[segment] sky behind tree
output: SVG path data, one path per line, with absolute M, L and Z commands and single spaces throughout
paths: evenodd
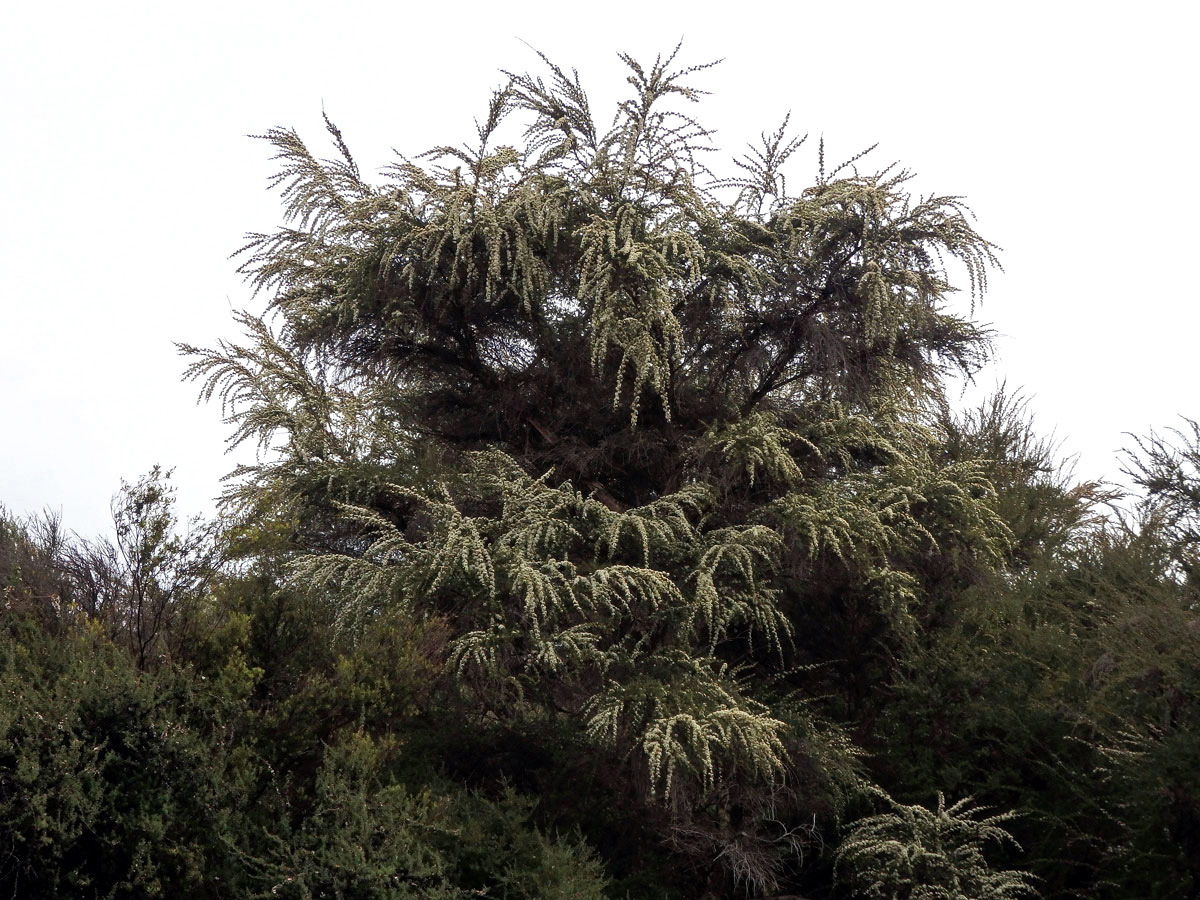
M 274 170 L 267 144 L 246 138 L 277 125 L 293 128 L 324 153 L 323 111 L 338 124 L 365 173 L 438 144 L 466 141 L 503 73 L 541 68 L 532 45 L 579 74 L 602 121 L 622 92 L 621 50 L 648 62 L 683 39 L 681 64 L 725 60 L 692 80 L 712 93 L 694 112 L 717 132 L 708 164 L 720 174 L 762 130 L 774 130 L 789 111 L 794 130 L 811 136 L 791 169 L 790 188 L 798 191 L 815 174 L 818 137 L 836 162 L 878 142 L 863 170 L 899 163 L 917 172 L 916 191 L 964 194 L 983 234 L 1004 249 L 977 317 L 997 330 L 997 359 L 960 398 L 966 404 L 1001 380 L 1026 393 L 1042 430 L 1055 432 L 1082 477 L 1117 479 L 1124 433 L 1166 428 L 1200 412 L 1193 370 L 1200 298 L 1189 270 L 1200 233 L 1195 214 L 1200 192 L 1190 170 L 1199 64 L 1191 46 L 1200 16 L 1183 2 L 1104 8 L 1072 3 L 983 5 L 947 3 L 771 4 L 684 16 L 677 5 L 616 2 L 571 13 L 565 4 L 528 3 L 515 13 L 489 5 L 214 3 L 188 7 L 145 3 L 28 5 L 8 15 L 0 40 L 0 114 L 5 125 L 0 162 L 0 502 L 15 513 L 60 509 L 68 527 L 89 535 L 107 528 L 109 496 L 156 464 L 175 468 L 183 511 L 206 513 L 239 454 L 223 455 L 226 428 L 216 405 L 196 406 L 196 385 L 181 383 L 176 340 L 201 345 L 238 336 L 230 311 L 260 308 L 229 258 L 247 231 L 269 231 L 281 221 L 281 205 L 265 184 Z

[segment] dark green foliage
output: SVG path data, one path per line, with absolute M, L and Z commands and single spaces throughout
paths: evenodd
M 444 638 L 440 626 L 384 617 L 360 628 L 353 641 L 336 641 L 331 611 L 274 584 L 270 572 L 280 559 L 276 531 L 268 527 L 229 536 L 235 552 L 253 542 L 260 554 L 254 563 L 211 578 L 212 592 L 190 612 L 192 629 L 176 655 L 142 671 L 138 646 L 109 633 L 107 616 L 87 614 L 66 592 L 52 604 L 40 604 L 48 575 L 69 568 L 77 548 L 44 540 L 55 531 L 4 519 L 6 606 L 0 616 L 0 803 L 0 893 L 22 897 L 428 897 L 490 896 L 526 900 L 603 896 L 604 871 L 577 840 L 540 831 L 531 818 L 535 803 L 511 792 L 489 800 L 435 776 L 398 741 L 428 703 Z
M 1198 576 L 1197 556 L 1200 552 L 1200 423 L 1186 419 L 1187 430 L 1173 430 L 1174 438 L 1153 434 L 1144 439 L 1135 439 L 1139 453 L 1129 454 L 1126 472 L 1145 493 L 1141 511 L 1168 540 L 1173 563 L 1194 591 Z
M 605 896 L 603 870 L 576 841 L 550 839 L 529 825 L 530 804 L 509 793 L 494 803 L 456 791 L 441 797 L 426 790 L 419 793 L 383 780 L 389 757 L 395 757 L 397 748 L 377 744 L 361 732 L 347 735 L 343 742 L 327 750 L 315 781 L 310 809 L 294 830 L 268 833 L 262 858 L 248 862 L 264 897 L 387 900 L 391 898 L 455 898 L 475 895 L 514 900 L 598 900 Z
M 26 897 L 158 897 L 184 891 L 190 896 L 222 895 L 206 888 L 230 873 L 221 842 L 239 829 L 238 794 L 253 776 L 253 769 L 233 745 L 234 717 L 227 684 L 197 685 L 182 672 L 139 673 L 131 660 L 92 623 L 70 627 L 64 636 L 52 638 L 21 618 L 11 617 L 0 637 L 0 693 L 7 699 L 0 713 L 0 845 L 4 846 L 0 880 L 7 895 Z
M 1137 519 L 1096 515 L 1094 504 L 1112 497 L 1087 485 L 1052 487 L 1053 466 L 1041 465 L 1012 480 L 993 475 L 1024 548 L 1015 555 L 1013 569 L 957 594 L 957 610 L 947 626 L 927 634 L 915 648 L 895 684 L 877 736 L 878 769 L 899 796 L 918 799 L 938 789 L 971 794 L 1000 807 L 1024 811 L 1012 827 L 1026 852 L 1020 864 L 1039 876 L 1038 885 L 1046 896 L 1099 897 L 1181 897 L 1200 887 L 1195 870 L 1197 809 L 1193 775 L 1200 740 L 1195 721 L 1197 640 L 1195 596 L 1177 560 L 1186 550 L 1171 517 L 1151 498 Z M 994 446 L 998 429 L 983 418 L 984 432 L 962 445 Z M 997 457 L 1019 474 L 1022 456 L 1010 447 Z M 1186 510 L 1172 497 L 1177 515 Z

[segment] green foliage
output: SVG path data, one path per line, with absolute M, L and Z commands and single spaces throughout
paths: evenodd
M 713 136 L 693 113 L 709 66 L 677 68 L 674 54 L 647 67 L 628 57 L 630 91 L 607 130 L 597 125 L 579 78 L 546 60 L 542 76 L 515 73 L 490 99 L 474 144 L 403 158 L 370 183 L 330 121 L 335 158 L 318 159 L 293 130 L 270 129 L 286 223 L 276 233 L 249 236 L 241 269 L 269 302 L 266 316 L 237 315 L 245 340 L 183 350 L 206 401 L 219 397 L 236 443 L 256 443 L 259 460 L 233 472 L 218 523 L 177 522 L 168 473 L 157 468 L 115 497 L 113 541 L 68 537 L 55 518 L 0 521 L 0 885 L 15 896 L 594 899 L 755 897 L 1004 898 L 1153 898 L 1196 897 L 1200 879 L 1197 578 L 1200 426 L 1142 440 L 1127 467 L 1145 495 L 1123 514 L 1105 486 L 1076 482 L 1011 393 L 957 415 L 945 395 L 944 375 L 972 372 L 988 352 L 988 333 L 949 305 L 956 280 L 980 297 L 996 255 L 957 196 L 911 196 L 907 171 L 864 172 L 863 154 L 827 170 L 821 145 L 814 179 L 794 193 L 786 170 L 804 143 L 783 122 L 721 177 L 702 163 Z M 944 792 L 1021 813 L 987 815 Z
M 1196 797 L 1190 785 L 1197 742 L 1193 706 L 1196 646 L 1194 595 L 1176 562 L 1181 544 L 1152 504 L 1140 519 L 1097 516 L 1096 507 L 1113 496 L 1091 485 L 1071 485 L 1059 471 L 1046 444 L 1033 441 L 1014 413 L 995 415 L 998 405 L 956 433 L 955 452 L 987 453 L 1000 500 L 1015 537 L 1011 568 L 956 594 L 953 614 L 911 647 L 869 747 L 879 755 L 875 773 L 899 796 L 914 799 L 940 788 L 974 795 L 993 805 L 1024 812 L 1012 827 L 1026 851 L 1020 865 L 1036 874 L 1045 895 L 1062 897 L 1187 896 L 1187 884 L 1196 884 Z
M 738 164 L 740 176 L 722 181 L 698 162 L 712 136 L 688 110 L 704 94 L 691 83 L 709 67 L 675 68 L 674 55 L 646 68 L 629 58 L 631 94 L 607 132 L 596 126 L 580 81 L 547 61 L 547 76 L 515 75 L 492 97 L 473 148 L 442 147 L 390 167 L 381 186 L 369 185 L 331 122 L 336 159 L 318 160 L 292 130 L 270 130 L 289 227 L 249 240 L 242 270 L 269 298 L 276 325 L 243 315 L 248 343 L 184 348 L 205 398 L 220 396 L 238 442 L 250 440 L 276 451 L 236 475 L 227 508 L 247 522 L 273 517 L 298 522 L 289 591 L 326 603 L 344 640 L 388 615 L 447 628 L 438 703 L 522 744 L 524 777 L 535 785 L 557 780 L 555 766 L 592 767 L 579 753 L 598 754 L 597 789 L 622 794 L 664 845 L 681 851 L 712 889 L 725 878 L 760 891 L 778 887 L 807 842 L 836 827 L 837 810 L 860 783 L 857 751 L 846 733 L 901 650 L 930 619 L 928 595 L 935 582 L 1002 565 L 1012 538 L 982 467 L 971 459 L 946 464 L 933 404 L 947 368 L 970 370 L 986 351 L 986 333 L 946 309 L 952 287 L 942 260 L 958 261 L 975 296 L 996 258 L 957 197 L 910 197 L 907 172 L 860 173 L 857 158 L 789 195 L 782 167 L 801 143 L 780 130 Z M 850 704 L 813 703 L 850 667 L 861 681 Z M 477 774 L 494 787 L 515 774 L 505 763 Z M 545 813 L 570 821 L 577 799 Z
M 614 511 L 564 485 L 554 489 L 523 474 L 505 457 L 482 453 L 458 476 L 462 497 L 424 495 L 393 487 L 428 516 L 429 537 L 413 544 L 392 524 L 363 507 L 350 510 L 379 535 L 361 556 L 325 554 L 300 561 L 297 582 L 323 584 L 342 592 L 343 604 L 399 600 L 415 612 L 453 618 L 460 634 L 449 645 L 448 667 L 465 687 L 485 694 L 502 684 L 526 704 L 546 704 L 576 709 L 580 728 L 601 744 L 642 748 L 653 788 L 669 797 L 679 774 L 690 771 L 702 785 L 712 785 L 720 770 L 740 766 L 772 778 L 783 773 L 783 747 L 776 733 L 781 726 L 760 705 L 745 699 L 734 671 L 703 654 L 742 627 L 779 651 L 788 626 L 756 584 L 777 553 L 778 536 L 763 526 L 727 528 L 706 534 L 696 527 L 709 501 L 696 485 L 637 509 Z M 356 610 L 359 617 L 379 614 L 374 605 Z M 646 645 L 646 632 L 659 632 L 657 646 Z M 459 508 L 470 506 L 478 514 L 468 517 Z M 718 766 L 713 750 L 729 759 Z
M 527 900 L 603 897 L 606 881 L 602 867 L 578 839 L 550 837 L 531 822 L 534 803 L 512 792 L 494 801 L 435 778 L 438 787 L 408 787 L 401 774 L 422 769 L 397 740 L 427 701 L 444 637 L 435 622 L 422 627 L 389 614 L 361 627 L 352 642 L 331 640 L 330 621 L 302 599 L 245 572 L 225 574 L 197 618 L 207 637 L 188 647 L 188 665 L 167 661 L 143 672 L 134 646 L 109 637 L 103 619 L 78 615 L 53 629 L 30 609 L 5 609 L 0 641 L 0 803 L 0 889 L 19 897 L 437 897 L 488 896 Z M 28 549 L 36 543 L 19 523 L 7 523 L 15 543 Z
M 316 779 L 311 808 L 295 831 L 270 835 L 264 858 L 251 863 L 264 897 L 309 898 L 454 898 L 472 894 L 514 900 L 601 900 L 606 882 L 601 869 L 575 841 L 550 840 L 528 826 L 529 805 L 510 794 L 497 804 L 465 795 L 437 797 L 427 791 L 415 795 L 401 785 L 382 781 L 389 750 L 359 732 L 327 751 Z
M 1012 815 L 980 816 L 980 810 L 971 808 L 969 798 L 948 806 L 939 792 L 936 810 L 900 804 L 883 795 L 891 811 L 867 817 L 853 824 L 836 852 L 839 865 L 849 870 L 858 895 L 886 900 L 934 900 L 938 898 L 969 900 L 1003 900 L 1035 895 L 1028 873 L 1011 870 L 993 870 L 986 861 L 983 849 L 988 842 L 1002 844 L 1013 839 L 1001 825 Z
M 241 813 L 234 799 L 253 779 L 253 763 L 233 747 L 237 713 L 224 698 L 231 693 L 218 684 L 206 691 L 180 671 L 146 675 L 94 625 L 87 625 L 51 639 L 24 620 L 8 618 L 0 642 L 0 692 L 5 698 L 0 719 L 0 843 L 4 848 L 0 883 L 10 895 L 25 897 L 111 897 L 208 896 L 211 886 L 230 875 L 221 844 L 240 828 Z
M 1138 452 L 1129 456 L 1126 472 L 1144 492 L 1143 514 L 1152 519 L 1170 541 L 1175 563 L 1182 575 L 1194 584 L 1199 577 L 1197 556 L 1200 551 L 1200 423 L 1186 419 L 1187 430 L 1173 429 L 1174 439 L 1153 433 L 1144 439 L 1135 439 Z

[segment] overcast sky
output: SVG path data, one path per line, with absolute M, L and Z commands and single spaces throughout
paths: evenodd
M 725 61 L 696 80 L 713 93 L 696 112 L 717 134 L 726 159 L 789 112 L 800 131 L 824 136 L 830 156 L 844 158 L 877 141 L 876 164 L 898 161 L 919 173 L 919 190 L 966 195 L 983 234 L 1003 247 L 1002 264 L 977 315 L 997 329 L 999 358 L 978 380 L 1024 388 L 1043 430 L 1056 432 L 1083 477 L 1115 479 L 1124 435 L 1200 416 L 1195 369 L 1200 297 L 1194 270 L 1200 234 L 1200 192 L 1194 172 L 1198 65 L 1196 4 L 994 3 L 720 3 L 545 3 L 118 3 L 23 3 L 6 9 L 0 37 L 0 503 L 19 515 L 47 507 L 62 511 L 67 526 L 89 536 L 107 528 L 110 495 L 157 463 L 174 469 L 184 512 L 210 512 L 220 476 L 232 467 L 218 408 L 195 404 L 196 387 L 181 383 L 175 340 L 202 345 L 237 335 L 229 312 L 253 304 L 229 257 L 246 233 L 279 225 L 279 203 L 265 188 L 272 169 L 266 144 L 245 137 L 276 125 L 294 127 L 323 151 L 322 108 L 337 122 L 365 170 L 377 170 L 393 156 L 467 138 L 503 68 L 526 71 L 540 65 L 523 40 L 579 72 L 603 111 L 623 88 L 619 50 L 648 61 L 683 38 L 682 62 Z M 812 154 L 798 159 L 793 187 L 813 172 Z

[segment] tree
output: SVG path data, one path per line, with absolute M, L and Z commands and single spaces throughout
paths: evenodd
M 338 156 L 318 160 L 293 130 L 271 129 L 288 226 L 250 238 L 242 270 L 269 298 L 270 319 L 240 315 L 248 340 L 206 350 L 183 345 L 204 398 L 221 397 L 238 442 L 252 440 L 273 451 L 237 473 L 227 508 L 247 521 L 291 521 L 302 557 L 294 585 L 331 604 L 348 635 L 388 613 L 443 623 L 449 632 L 439 695 L 427 704 L 426 748 L 443 774 L 495 792 L 508 783 L 539 795 L 549 823 L 580 826 L 621 884 L 631 885 L 647 860 L 668 853 L 662 889 L 725 891 L 732 882 L 758 894 L 811 883 L 800 863 L 814 855 L 866 778 L 858 747 L 871 732 L 898 659 L 915 634 L 944 620 L 955 588 L 1007 564 L 1013 538 L 980 459 L 952 459 L 937 407 L 948 370 L 971 372 L 987 351 L 987 333 L 950 308 L 952 261 L 977 297 L 996 256 L 956 196 L 911 197 L 908 171 L 859 172 L 860 156 L 827 171 L 822 150 L 815 183 L 789 194 L 783 168 L 802 144 L 781 125 L 719 179 L 701 163 L 712 135 L 684 108 L 704 94 L 690 83 L 709 67 L 675 68 L 674 54 L 648 68 L 625 56 L 632 91 L 607 132 L 596 125 L 578 76 L 548 62 L 545 76 L 515 75 L 491 99 L 473 147 L 441 147 L 390 167 L 381 186 L 364 179 L 339 130 L 326 120 Z
M 272 537 L 260 526 L 222 542 L 226 556 L 204 596 L 175 595 L 165 610 L 167 655 L 147 654 L 133 629 L 128 585 L 92 606 L 78 565 L 95 560 L 98 545 L 65 537 L 53 516 L 25 523 L 0 515 L 0 815 L 0 895 L 33 899 L 65 896 L 138 900 L 167 897 L 494 897 L 508 900 L 604 897 L 605 880 L 598 862 L 574 835 L 543 832 L 532 821 L 533 802 L 510 792 L 491 801 L 423 773 L 411 791 L 399 775 L 400 747 L 434 667 L 426 655 L 438 644 L 437 627 L 384 615 L 350 643 L 328 632 L 329 610 L 315 609 L 270 579 Z M 147 491 L 151 478 L 119 496 L 150 498 L 138 520 L 155 522 L 170 510 L 169 492 Z M 252 538 L 257 558 L 248 564 L 237 549 Z M 173 605 L 187 600 L 187 628 Z M 149 544 L 171 544 L 167 527 Z
M 0 507 L 0 577 L 4 577 L 7 606 L 37 611 L 44 620 L 63 627 L 76 617 L 102 623 L 111 637 L 125 645 L 140 668 L 150 668 L 187 642 L 190 619 L 217 574 L 221 555 L 214 524 L 192 519 L 180 533 L 170 472 L 157 467 L 131 485 L 123 481 L 111 504 L 115 538 L 85 539 L 67 532 L 53 512 L 24 522 L 7 518 Z
M 1001 396 L 948 424 L 946 450 L 954 459 L 980 457 L 998 493 L 998 508 L 1014 534 L 1007 566 L 953 592 L 949 616 L 907 648 L 867 749 L 877 761 L 873 774 L 899 799 L 924 801 L 938 790 L 976 796 L 991 806 L 1022 810 L 1010 827 L 1024 849 L 1019 858 L 1046 897 L 1195 897 L 1197 889 L 1197 801 L 1192 784 L 1200 747 L 1195 728 L 1197 637 L 1194 587 L 1188 583 L 1188 523 L 1195 520 L 1191 440 L 1146 439 L 1126 463 L 1146 492 L 1131 513 L 1120 511 L 1120 495 L 1104 485 L 1074 483 L 1048 442 L 1038 440 L 1021 404 Z

